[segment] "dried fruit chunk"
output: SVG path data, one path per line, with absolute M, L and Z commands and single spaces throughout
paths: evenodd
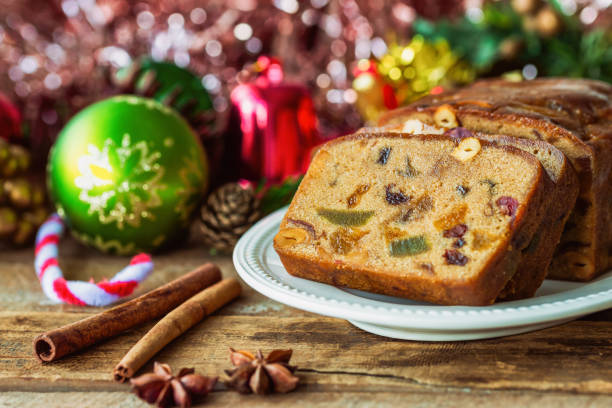
M 380 151 L 379 153 L 379 157 L 377 161 L 378 164 L 385 165 L 387 162 L 391 152 L 392 148 L 390 147 L 383 147 Z
M 410 178 L 415 177 L 420 174 L 418 170 L 417 170 L 412 166 L 411 161 L 409 157 L 407 157 L 406 160 L 406 165 L 405 170 L 396 170 L 397 174 L 401 176 L 408 177 Z
M 466 195 L 470 190 L 470 188 L 463 185 L 457 185 L 456 188 L 457 191 L 462 197 Z
M 443 233 L 443 237 L 448 238 L 461 238 L 466 233 L 468 229 L 467 225 L 463 224 L 458 224 L 451 228 L 444 231 Z
M 426 252 L 430 249 L 430 246 L 426 239 L 424 235 L 419 235 L 421 236 L 417 236 L 399 240 L 392 241 L 389 246 L 391 256 L 397 257 L 408 256 L 416 255 L 421 253 Z
M 448 230 L 453 227 L 464 222 L 465 216 L 467 212 L 467 205 L 463 204 L 454 208 L 451 212 L 440 218 L 434 221 L 434 226 L 440 230 Z
M 385 240 L 388 242 L 402 238 L 406 236 L 407 232 L 404 230 L 398 228 L 390 227 L 386 227 L 384 232 Z
M 488 185 L 488 192 L 491 197 L 497 193 L 497 183 L 494 181 L 490 179 L 485 179 L 480 181 L 480 184 L 484 184 Z
M 340 228 L 330 235 L 329 240 L 331 246 L 335 253 L 345 255 L 352 251 L 354 247 L 362 237 L 368 233 L 367 231 L 363 231 L 355 230 L 352 231 L 346 228 Z
M 515 215 L 519 205 L 518 201 L 515 198 L 507 196 L 503 196 L 496 200 L 496 203 L 499 208 L 501 213 L 512 217 Z
M 296 245 L 304 242 L 309 239 L 309 233 L 305 229 L 301 228 L 285 228 L 279 232 L 275 238 L 276 244 L 280 247 L 287 247 Z
M 445 132 L 445 135 L 453 139 L 456 144 L 457 144 L 462 140 L 473 136 L 473 133 L 467 129 L 466 129 L 462 127 L 456 127 Z
M 317 214 L 335 225 L 346 226 L 358 226 L 363 225 L 376 213 L 373 211 L 345 210 L 322 208 L 317 209 Z
M 347 198 L 347 204 L 348 208 L 352 208 L 359 204 L 360 199 L 361 201 L 361 196 L 367 192 L 369 190 L 370 186 L 369 184 L 362 184 L 358 186 L 357 187 L 353 193 Z
M 433 208 L 433 200 L 429 195 L 424 195 L 418 199 L 412 204 L 410 204 L 408 208 L 403 209 L 400 213 L 397 218 L 398 221 L 403 223 L 411 221 L 415 221 L 421 218 L 423 214 L 429 211 Z
M 437 125 L 444 128 L 456 128 L 458 125 L 455 112 L 453 108 L 449 105 L 445 104 L 438 107 L 434 113 L 433 117 L 436 124 Z
M 314 227 L 311 223 L 301 220 L 289 218 L 287 220 L 288 222 L 302 227 L 306 229 L 311 235 L 314 240 L 316 237 L 316 232 Z
M 456 250 L 445 250 L 443 257 L 445 258 L 447 264 L 452 265 L 464 266 L 468 261 L 468 260 L 467 256 Z
M 459 144 L 453 151 L 451 155 L 461 162 L 466 162 L 470 160 L 479 153 L 481 149 L 481 145 L 479 140 L 473 137 L 469 137 L 462 140 Z
M 395 184 L 388 184 L 385 189 L 385 198 L 388 203 L 392 205 L 398 205 L 407 202 L 411 197 L 406 195 L 400 188 L 396 193 L 391 190 L 395 187 Z

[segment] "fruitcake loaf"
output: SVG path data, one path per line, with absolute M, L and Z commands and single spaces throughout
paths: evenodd
M 485 305 L 493 303 L 513 277 L 536 233 L 541 230 L 550 194 L 550 179 L 537 158 L 515 147 L 472 137 L 453 137 L 449 135 L 413 135 L 397 133 L 360 133 L 327 142 L 316 154 L 274 238 L 274 247 L 287 271 L 292 275 L 330 284 L 442 304 L 459 305 Z M 525 276 L 525 280 L 540 279 L 536 286 L 541 283 L 540 277 Z
M 459 126 L 472 130 L 492 134 L 501 134 L 551 143 L 567 156 L 575 169 L 580 183 L 580 193 L 566 226 L 549 270 L 549 276 L 554 278 L 587 281 L 612 267 L 612 85 L 597 81 L 578 79 L 550 78 L 515 83 L 502 80 L 485 80 L 456 91 L 424 98 L 407 107 L 388 113 L 378 123 L 386 127 L 429 128 L 422 131 L 434 132 Z

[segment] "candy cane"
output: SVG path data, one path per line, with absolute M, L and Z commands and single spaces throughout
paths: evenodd
M 78 305 L 99 306 L 106 306 L 132 293 L 135 289 L 150 273 L 153 269 L 153 262 L 148 254 L 139 254 L 133 257 L 129 265 L 119 272 L 110 280 L 105 279 L 99 283 L 79 281 L 66 281 L 58 263 L 58 244 L 64 229 L 64 224 L 62 220 L 57 214 L 53 214 L 39 229 L 36 238 L 34 267 L 45 295 L 54 301 Z

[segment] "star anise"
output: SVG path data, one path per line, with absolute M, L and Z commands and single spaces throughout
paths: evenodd
M 151 404 L 155 404 L 159 407 L 167 407 L 176 405 L 182 408 L 191 407 L 192 397 L 203 397 L 213 389 L 218 377 L 207 377 L 195 374 L 193 368 L 184 368 L 180 370 L 177 376 L 173 376 L 170 367 L 166 364 L 154 362 L 154 371 L 132 379 L 130 381 L 138 397 L 146 401 Z
M 226 382 L 226 385 L 244 394 L 252 392 L 256 394 L 265 394 L 273 392 L 284 393 L 291 391 L 296 388 L 299 378 L 293 374 L 297 368 L 288 364 L 292 354 L 292 350 L 275 350 L 269 353 L 265 359 L 260 349 L 255 355 L 246 351 L 237 351 L 230 347 L 230 359 L 235 368 L 230 370 L 225 370 L 229 378 Z

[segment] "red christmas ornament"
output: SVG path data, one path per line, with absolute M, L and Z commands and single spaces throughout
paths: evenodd
M 4 95 L 0 92 L 0 138 L 7 140 L 14 140 L 21 137 L 21 114 L 15 105 Z
M 253 180 L 264 178 L 270 182 L 279 182 L 289 176 L 305 173 L 309 163 L 312 149 L 323 141 L 319 136 L 317 129 L 317 120 L 312 99 L 306 87 L 298 84 L 286 83 L 283 79 L 283 71 L 279 60 L 267 57 L 260 57 L 246 76 L 256 76 L 248 81 L 237 86 L 231 93 L 232 106 L 227 136 L 228 148 L 224 162 L 226 178 L 231 179 L 243 178 Z

